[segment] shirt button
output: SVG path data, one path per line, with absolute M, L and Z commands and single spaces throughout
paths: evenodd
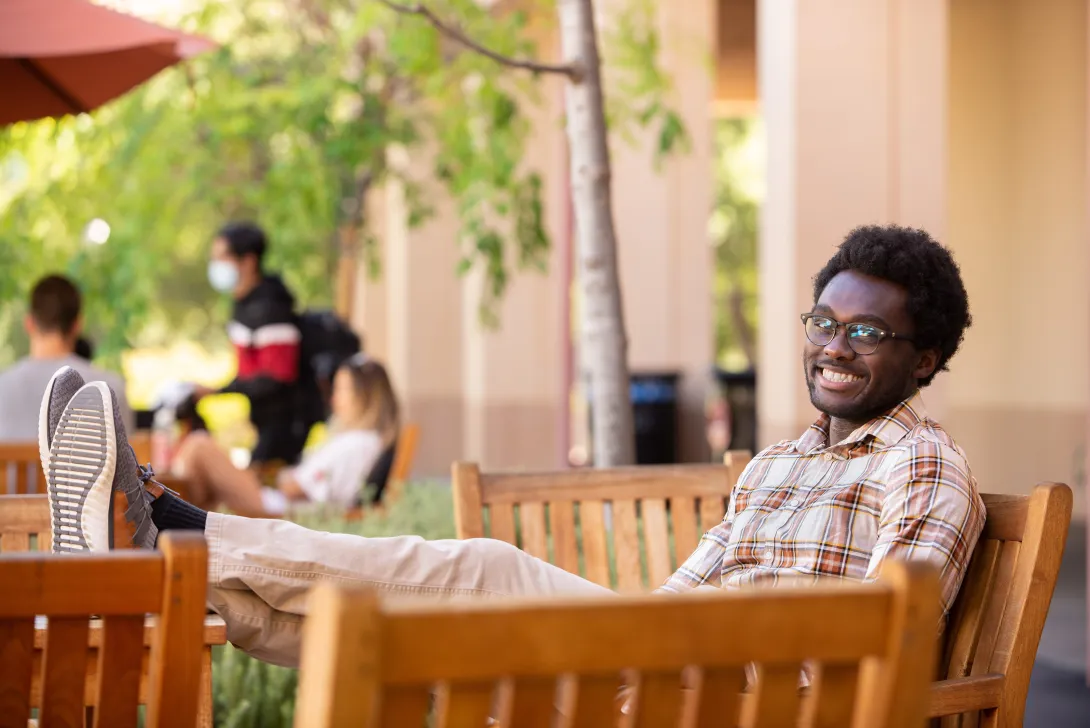
M 831 461 L 835 459 L 834 455 L 831 453 L 825 453 L 823 458 L 827 461 Z
M 793 499 L 789 501 L 789 505 L 792 507 L 797 507 L 800 505 L 800 501 L 797 499 Z
M 762 559 L 766 562 L 771 562 L 773 558 L 773 553 L 771 550 L 767 550 L 762 554 Z

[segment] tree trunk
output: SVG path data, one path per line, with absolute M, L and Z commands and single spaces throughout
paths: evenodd
M 579 78 L 566 83 L 566 120 L 569 143 L 572 202 L 575 219 L 579 280 L 583 297 L 582 303 L 581 350 L 586 373 L 589 377 L 593 418 L 592 443 L 595 466 L 602 467 L 630 465 L 635 462 L 635 439 L 627 362 L 627 344 L 617 263 L 617 248 L 611 201 L 611 171 L 603 103 L 600 64 L 595 27 L 593 0 L 557 0 L 562 49 L 565 61 L 580 68 Z

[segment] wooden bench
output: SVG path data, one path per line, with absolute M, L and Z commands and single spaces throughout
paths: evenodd
M 4 586 L 4 598 L 0 602 L 0 683 L 3 687 L 0 726 L 26 728 L 33 708 L 39 708 L 38 722 L 43 726 L 81 726 L 92 711 L 94 726 L 136 728 L 141 694 L 147 707 L 145 725 L 151 728 L 192 728 L 197 722 L 201 663 L 201 633 L 207 585 L 207 550 L 198 534 L 172 533 L 162 538 L 159 551 L 132 551 L 104 554 L 56 555 L 40 553 L 5 553 L 0 556 L 0 581 Z M 158 617 L 150 629 L 146 622 L 148 613 Z
M 45 493 L 45 481 L 42 471 L 38 443 L 34 442 L 0 443 L 0 495 L 13 494 Z
M 542 600 L 481 600 L 439 604 L 424 602 L 386 606 L 367 589 L 323 583 L 308 596 L 310 611 L 304 630 L 296 727 L 313 728 L 354 725 L 401 727 L 422 725 L 433 704 L 438 726 L 484 726 L 492 716 L 500 726 L 525 727 L 550 726 L 559 712 L 569 726 L 616 726 L 619 689 L 626 684 L 626 716 L 639 726 L 867 726 L 871 728 L 922 728 L 935 645 L 933 637 L 939 609 L 938 578 L 930 566 L 893 564 L 876 583 L 811 588 Z M 816 673 L 812 689 L 802 696 L 797 686 L 804 660 Z M 748 664 L 756 662 L 754 687 L 744 696 Z
M 599 470 L 576 470 L 541 474 L 481 473 L 474 463 L 456 463 L 453 468 L 455 516 L 458 538 L 489 537 L 507 541 L 545 560 L 605 586 L 627 590 L 658 586 L 697 545 L 691 518 L 678 516 L 699 511 L 702 531 L 720 522 L 726 510 L 725 502 L 749 455 L 731 452 L 724 465 L 696 465 Z M 945 718 L 943 728 L 965 725 L 1021 726 L 1031 671 L 1055 584 L 1071 515 L 1072 493 L 1066 484 L 1039 484 L 1030 496 L 981 494 L 987 510 L 985 528 L 950 616 L 928 715 Z M 607 501 L 614 505 L 614 529 L 608 531 L 601 514 Z M 577 506 L 579 538 L 575 537 L 572 512 Z M 609 570 L 615 562 L 616 579 L 611 581 Z M 608 559 L 611 546 L 616 560 Z M 672 519 L 664 515 L 669 505 Z
M 24 496 L 0 496 L 0 555 L 32 551 L 48 551 L 51 543 L 48 503 L 45 495 L 28 495 Z M 217 616 L 207 616 L 204 620 L 200 657 L 200 688 L 198 697 L 200 728 L 211 728 L 213 724 L 212 675 L 211 647 L 226 644 L 226 624 Z M 87 705 L 93 707 L 96 694 L 97 673 L 88 675 L 87 692 Z M 102 623 L 92 623 L 90 636 L 91 644 L 95 646 L 102 638 Z M 151 642 L 146 640 L 145 653 L 150 654 Z M 36 644 L 41 647 L 41 633 Z M 115 502 L 115 513 L 120 510 Z
M 661 585 L 696 547 L 702 534 L 723 520 L 730 493 L 750 456 L 746 451 L 729 452 L 723 465 L 650 466 L 614 469 L 581 469 L 549 473 L 481 473 L 474 463 L 455 463 L 452 474 L 457 538 L 491 537 L 511 543 L 534 555 L 589 580 L 623 592 L 647 590 Z M 606 528 L 607 512 L 612 519 L 612 528 Z

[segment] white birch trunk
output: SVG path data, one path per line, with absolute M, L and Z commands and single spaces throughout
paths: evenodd
M 611 467 L 635 464 L 635 438 L 627 362 L 627 346 L 617 262 L 617 248 L 611 200 L 611 171 L 605 120 L 593 0 L 557 0 L 562 49 L 565 62 L 577 66 L 582 73 L 578 81 L 570 80 L 566 85 L 566 119 L 571 159 L 571 183 L 575 223 L 579 281 L 583 295 L 581 337 L 582 358 L 591 387 L 593 416 L 592 442 L 595 467 Z

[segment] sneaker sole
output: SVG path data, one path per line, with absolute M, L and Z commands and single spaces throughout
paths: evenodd
M 113 424 L 113 402 L 108 386 L 102 382 L 94 382 L 86 385 L 77 392 L 63 412 L 50 448 L 46 473 L 50 510 L 53 551 L 105 551 L 109 549 L 112 532 L 113 479 L 116 462 L 116 440 Z M 100 543 L 102 518 L 107 525 L 104 543 Z

